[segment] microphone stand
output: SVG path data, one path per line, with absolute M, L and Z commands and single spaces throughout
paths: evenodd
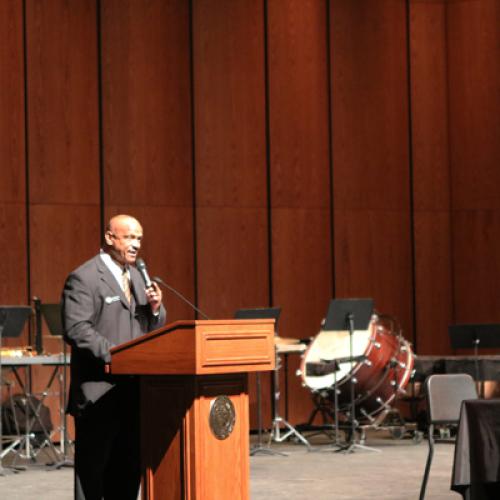
M 345 448 L 338 450 L 343 453 L 353 453 L 357 449 L 380 452 L 380 450 L 363 445 L 356 442 L 356 432 L 359 427 L 359 423 L 356 418 L 356 406 L 355 383 L 357 383 L 354 374 L 354 356 L 353 337 L 355 332 L 354 313 L 348 312 L 346 315 L 346 323 L 348 327 L 350 340 L 349 344 L 350 376 L 350 438 Z
M 179 292 L 172 287 L 166 283 L 160 278 L 156 276 L 152 278 L 152 282 L 153 281 L 161 285 L 173 293 L 179 298 L 189 305 L 189 306 L 201 315 L 204 319 L 209 320 L 210 318 L 202 311 L 198 308 Z

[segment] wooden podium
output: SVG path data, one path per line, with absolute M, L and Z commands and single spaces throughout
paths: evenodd
M 111 373 L 141 375 L 141 451 L 143 500 L 228 500 L 249 498 L 249 422 L 247 372 L 273 370 L 275 365 L 274 320 L 234 320 L 178 321 L 112 349 Z

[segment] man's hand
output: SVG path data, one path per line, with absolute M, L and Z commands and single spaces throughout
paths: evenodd
M 146 293 L 147 299 L 151 307 L 152 313 L 154 314 L 158 313 L 161 305 L 162 299 L 162 292 L 158 284 L 153 281 L 152 286 L 146 289 Z

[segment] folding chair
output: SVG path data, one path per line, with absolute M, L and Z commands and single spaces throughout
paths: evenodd
M 466 374 L 435 374 L 428 377 L 425 383 L 425 390 L 427 399 L 428 421 L 429 425 L 428 434 L 429 450 L 420 492 L 420 500 L 424 499 L 430 469 L 434 453 L 434 430 L 435 426 L 446 425 L 457 425 L 459 420 L 461 404 L 463 400 L 472 399 L 477 399 L 477 392 L 475 383 L 472 377 Z

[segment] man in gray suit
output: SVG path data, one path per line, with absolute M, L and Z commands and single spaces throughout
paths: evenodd
M 135 338 L 164 325 L 166 318 L 161 291 L 156 283 L 146 290 L 142 277 L 134 265 L 142 242 L 143 232 L 141 225 L 135 218 L 125 215 L 117 215 L 110 220 L 105 233 L 105 244 L 100 253 L 73 271 L 66 280 L 62 298 L 65 338 L 71 347 L 71 381 L 69 399 L 69 412 L 75 417 L 75 498 L 79 500 L 99 500 L 103 499 L 136 500 L 140 481 L 139 444 L 139 382 L 133 377 L 107 374 L 105 366 L 110 360 L 110 348 Z

